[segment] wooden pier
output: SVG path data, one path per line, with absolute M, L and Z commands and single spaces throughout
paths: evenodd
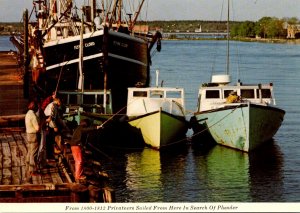
M 59 147 L 59 152 L 55 154 L 55 160 L 48 164 L 52 167 L 41 169 L 37 176 L 32 177 L 32 183 L 26 182 L 25 171 L 25 158 L 27 153 L 25 128 L 24 121 L 28 100 L 23 98 L 23 84 L 21 72 L 17 62 L 16 54 L 12 52 L 0 52 L 0 153 L 0 202 L 91 202 L 114 202 L 114 191 L 108 187 L 108 175 L 101 170 L 101 164 L 89 157 L 89 152 L 85 152 L 85 163 L 84 172 L 87 177 L 86 183 L 76 183 L 73 176 L 74 172 L 74 161 L 69 147 L 65 143 L 64 139 Z

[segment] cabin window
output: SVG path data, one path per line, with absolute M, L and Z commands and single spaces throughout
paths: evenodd
M 219 90 L 206 90 L 206 98 L 209 99 L 213 99 L 220 98 L 220 94 Z
M 224 90 L 224 98 L 227 98 L 231 92 L 235 91 L 233 90 Z
M 164 94 L 163 91 L 150 91 L 150 97 L 153 98 L 162 98 Z
M 261 89 L 262 98 L 271 98 L 271 90 L 269 89 Z M 259 90 L 257 90 L 257 97 L 259 97 Z
M 166 94 L 166 98 L 172 98 L 176 99 L 181 98 L 181 92 L 179 91 L 167 91 Z
M 241 91 L 241 95 L 243 98 L 247 98 L 251 99 L 255 98 L 255 96 L 254 89 L 242 89 Z
M 147 97 L 147 91 L 134 91 L 133 93 L 133 97 Z

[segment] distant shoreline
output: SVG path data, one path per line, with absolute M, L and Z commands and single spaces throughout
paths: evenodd
M 249 42 L 256 42 L 269 43 L 273 43 L 290 44 L 300 44 L 300 39 L 279 39 L 273 38 L 275 39 L 265 38 L 249 38 L 243 37 L 245 38 L 235 38 L 229 39 L 234 41 Z M 226 40 L 226 38 L 163 38 L 163 40 Z M 0 36 L 9 36 L 12 34 L 8 33 L 0 33 Z
M 232 38 L 231 41 L 251 42 L 271 43 L 282 44 L 300 44 L 300 39 L 274 39 L 256 38 Z M 226 40 L 226 38 L 165 38 L 162 40 Z

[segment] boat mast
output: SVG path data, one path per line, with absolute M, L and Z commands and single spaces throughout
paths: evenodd
M 91 10 L 91 18 L 92 32 L 96 31 L 95 30 L 95 25 L 94 21 L 96 16 L 95 13 L 96 15 L 96 0 L 90 0 Z
M 119 0 L 118 3 L 118 10 L 119 8 L 118 13 L 118 23 L 117 21 L 118 25 L 121 25 L 121 21 L 122 21 L 121 17 L 122 13 L 121 15 L 122 11 L 122 0 Z
M 132 22 L 131 21 L 130 26 L 129 30 L 131 31 L 132 30 L 134 26 L 141 11 L 142 5 L 143 7 L 144 0 L 141 1 L 143 2 L 141 2 L 139 7 L 136 13 L 135 14 L 135 15 Z
M 81 90 L 82 93 L 80 98 L 80 103 L 82 103 L 83 99 L 84 82 L 83 64 L 83 34 L 84 28 L 83 17 L 83 13 L 82 15 L 81 24 L 80 39 L 79 56 L 79 75 L 78 86 L 78 90 Z
M 111 14 L 110 23 L 109 23 L 111 26 L 112 22 L 115 22 L 117 20 L 116 13 L 117 8 L 118 4 L 118 0 L 115 0 L 113 8 Z
M 229 15 L 230 0 L 228 0 L 227 11 L 227 63 L 226 61 L 227 66 L 226 73 L 228 76 L 229 72 L 229 67 L 230 69 L 229 64 L 229 59 L 230 61 L 229 55 L 229 51 L 230 53 L 229 48 L 229 21 L 230 13 Z

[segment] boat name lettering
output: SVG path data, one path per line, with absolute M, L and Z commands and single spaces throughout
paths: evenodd
M 128 44 L 118 41 L 113 41 L 113 44 L 116 46 L 118 46 L 126 48 L 128 47 Z
M 86 43 L 85 42 L 84 47 L 88 47 L 95 46 L 95 42 L 87 42 L 89 43 Z M 79 49 L 80 45 L 76 45 L 75 44 L 74 49 Z

